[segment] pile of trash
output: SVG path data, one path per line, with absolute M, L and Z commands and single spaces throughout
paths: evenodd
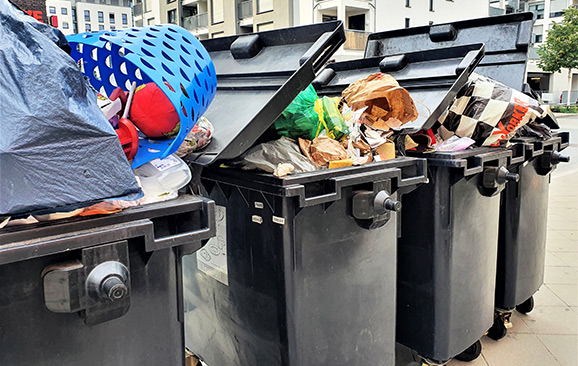
M 546 139 L 551 137 L 550 129 L 539 121 L 547 115 L 549 109 L 530 97 L 487 77 L 473 74 L 452 103 L 431 129 L 410 135 L 405 132 L 403 126 L 418 119 L 418 112 L 411 96 L 392 76 L 382 73 L 376 73 L 350 84 L 339 97 L 319 97 L 312 85 L 301 92 L 291 104 L 275 122 L 272 128 L 280 138 L 276 140 L 259 144 L 231 164 L 247 170 L 259 169 L 279 177 L 289 174 L 358 165 L 393 159 L 410 151 L 429 153 L 437 151 L 457 151 L 480 146 L 506 147 L 511 138 L 518 136 L 535 136 Z
M 275 122 L 272 128 L 279 135 L 280 139 L 255 146 L 232 164 L 247 169 L 260 169 L 280 177 L 292 173 L 312 171 L 327 168 L 337 168 L 393 159 L 396 155 L 394 138 L 395 130 L 418 117 L 417 109 L 407 90 L 401 87 L 394 78 L 386 74 L 378 73 L 353 83 L 343 92 L 341 97 L 332 98 L 324 96 L 320 99 L 312 85 L 300 93 L 297 97 Z M 406 147 L 411 149 L 417 145 L 407 136 Z

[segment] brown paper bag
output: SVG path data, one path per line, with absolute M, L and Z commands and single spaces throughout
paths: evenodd
M 300 143 L 303 153 L 319 166 L 327 166 L 332 161 L 344 160 L 348 158 L 345 148 L 337 141 L 326 137 L 319 137 L 314 139 L 310 146 L 304 141 Z
M 355 82 L 343 91 L 342 95 L 347 103 L 353 110 L 357 110 L 368 107 L 361 117 L 361 121 L 377 129 L 387 130 L 399 127 L 404 124 L 417 119 L 418 114 L 414 103 L 407 90 L 401 87 L 397 81 L 389 75 L 381 73 L 377 73 Z

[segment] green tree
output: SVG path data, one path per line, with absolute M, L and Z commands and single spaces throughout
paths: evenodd
M 561 72 L 562 69 L 568 69 L 568 96 L 567 105 L 570 106 L 570 93 L 572 85 L 572 68 L 578 68 L 578 9 L 571 7 L 564 11 L 564 20 L 560 23 L 553 23 L 552 28 L 548 31 L 546 42 L 538 48 L 538 54 L 540 58 L 538 65 L 541 69 L 547 72 Z

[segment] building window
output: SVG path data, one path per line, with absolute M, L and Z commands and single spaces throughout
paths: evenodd
M 77 33 L 77 27 L 75 23 L 73 23 L 73 33 Z
M 109 22 L 110 24 L 114 24 L 115 22 L 115 14 L 113 13 L 109 13 Z
M 538 19 L 544 19 L 544 10 L 545 6 L 544 2 L 541 3 L 533 4 L 529 6 L 529 11 L 533 12 L 535 15 L 537 20 Z
M 223 0 L 211 0 L 212 20 L 213 24 L 222 22 L 224 21 Z
M 76 22 L 76 9 L 74 8 L 72 8 L 72 12 L 71 12 L 73 24 L 74 23 Z
M 88 22 L 86 25 L 85 23 L 85 30 L 86 32 L 90 32 L 91 30 L 91 26 Z
M 63 29 L 69 29 L 69 23 L 67 22 L 63 22 L 62 25 Z
M 56 8 L 54 6 L 50 6 L 49 9 L 49 13 L 52 14 L 56 14 Z
M 99 30 L 104 30 L 104 25 L 100 24 L 102 25 L 99 25 Z
M 434 10 L 434 0 L 429 0 L 429 11 L 433 12 Z
M 411 7 L 410 0 L 406 0 L 405 3 L 405 7 L 409 8 Z
M 102 11 L 98 11 L 98 22 L 100 23 L 104 23 L 104 16 Z
M 61 13 L 62 15 L 66 15 L 68 14 L 67 9 L 68 8 L 61 8 Z
M 566 0 L 551 0 L 550 5 L 550 17 L 552 18 L 559 17 L 563 16 L 565 10 L 568 6 L 568 1 Z M 574 0 L 573 3 L 577 3 Z
M 117 28 L 115 26 L 111 26 L 110 28 L 111 30 L 115 30 Z
M 122 24 L 126 24 L 124 25 L 128 24 L 128 18 L 127 14 L 124 14 L 123 12 L 122 17 Z
M 258 0 L 257 3 L 257 12 L 260 13 L 268 12 L 273 10 L 273 0 Z
M 90 12 L 89 10 L 85 10 L 84 13 L 84 18 L 86 22 L 90 22 Z
M 168 11 L 167 15 L 168 19 L 168 23 L 176 24 L 176 9 L 174 9 L 169 11 Z
M 532 32 L 532 42 L 535 43 L 541 43 L 543 40 L 543 36 L 544 26 L 542 25 L 535 25 Z
M 322 14 L 322 22 L 326 22 L 335 21 L 337 20 L 337 16 Z
M 405 18 L 405 28 L 409 28 L 410 26 L 410 18 Z
M 351 30 L 359 30 L 364 31 L 365 29 L 365 14 L 358 14 L 360 15 L 350 16 L 348 18 L 348 26 L 347 28 Z

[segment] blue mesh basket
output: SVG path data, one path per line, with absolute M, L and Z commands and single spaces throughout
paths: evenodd
M 109 95 L 118 87 L 128 91 L 133 80 L 138 85 L 151 82 L 155 82 L 172 103 L 180 118 L 180 130 L 175 138 L 155 140 L 141 136 L 138 151 L 131 166 L 135 168 L 155 158 L 163 158 L 176 151 L 187 135 L 207 109 L 215 94 L 217 82 L 215 68 L 209 55 L 200 42 L 190 33 L 181 27 L 173 25 L 159 25 L 150 27 L 78 34 L 71 35 L 67 37 L 72 49 L 71 55 L 79 65 L 83 74 L 89 77 L 92 86 L 104 95 Z

